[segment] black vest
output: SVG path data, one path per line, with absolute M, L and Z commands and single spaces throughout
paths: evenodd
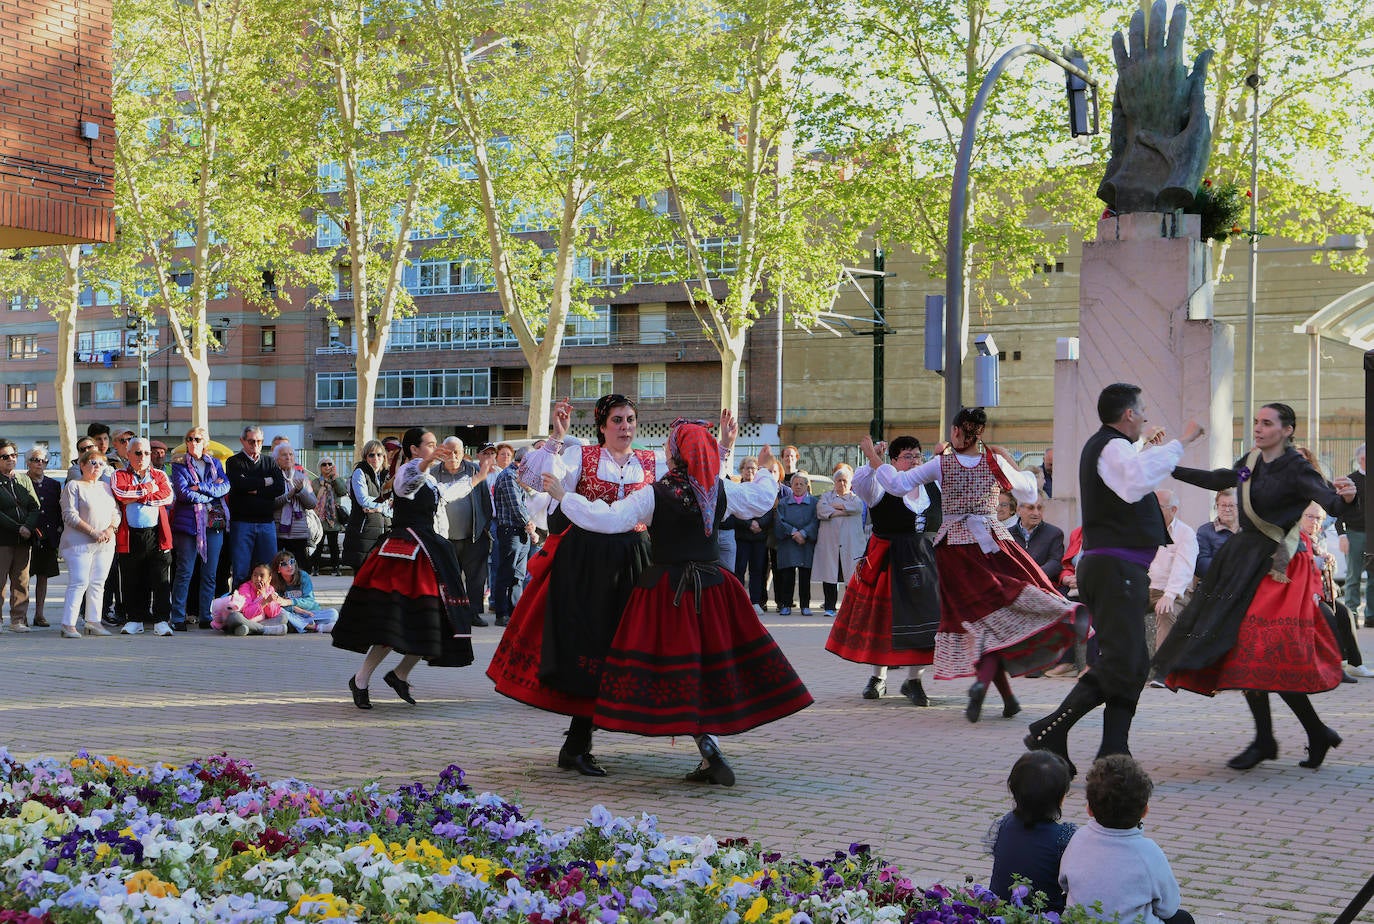
M 916 530 L 917 515 L 905 504 L 903 497 L 885 492 L 880 501 L 868 509 L 874 533 L 883 538 L 912 533 Z M 924 532 L 938 531 L 942 521 L 941 498 L 939 489 L 933 482 L 924 486 L 930 504 L 924 512 Z
M 1155 548 L 1172 543 L 1157 499 L 1152 491 L 1133 504 L 1125 501 L 1103 481 L 1097 470 L 1098 459 L 1109 442 L 1115 439 L 1127 440 L 1125 436 L 1114 428 L 1105 425 L 1086 441 L 1081 455 L 1079 473 L 1083 524 L 1082 529 L 1083 550 L 1105 548 Z
M 719 487 L 713 530 L 709 537 L 705 532 L 701 512 L 694 502 L 689 504 L 676 494 L 668 482 L 661 480 L 642 490 L 652 490 L 655 494 L 654 518 L 649 528 L 653 563 L 659 564 L 679 564 L 689 562 L 713 562 L 718 559 L 717 536 L 720 524 L 725 517 L 727 502 L 725 487 Z

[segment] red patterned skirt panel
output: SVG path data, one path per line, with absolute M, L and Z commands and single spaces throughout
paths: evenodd
M 954 679 L 975 675 L 977 662 L 987 654 L 999 655 L 1008 674 L 1020 675 L 1052 666 L 1075 640 L 1086 617 L 1080 615 L 1081 607 L 1060 595 L 1028 553 L 1013 541 L 999 541 L 1000 552 L 986 555 L 977 544 L 938 544 L 935 549 L 941 584 L 941 624 L 937 634 L 934 661 L 937 679 Z
M 846 660 L 863 664 L 894 667 L 932 664 L 934 659 L 933 649 L 896 649 L 892 647 L 893 624 L 890 554 L 890 541 L 871 535 L 864 556 L 857 564 L 845 591 L 840 608 L 825 646 L 827 650 Z
M 635 588 L 603 666 L 593 722 L 598 728 L 650 736 L 740 733 L 797 712 L 813 702 L 811 695 L 753 610 L 746 591 L 732 573 L 722 571 L 723 583 L 703 588 L 699 608 L 690 590 L 674 605 L 674 588 L 667 573 L 651 588 Z
M 1202 669 L 1172 671 L 1167 678 L 1168 686 L 1208 695 L 1231 689 L 1277 692 L 1316 693 L 1334 689 L 1342 680 L 1341 656 L 1336 638 L 1314 602 L 1313 593 L 1318 584 L 1312 556 L 1303 549 L 1292 557 L 1287 569 L 1288 583 L 1282 583 L 1266 575 L 1260 584 L 1240 624 L 1236 644 L 1224 657 Z
M 550 572 L 555 552 L 567 532 L 550 535 L 540 550 L 531 557 L 528 564 L 529 581 L 516 606 L 486 672 L 497 692 L 523 703 L 551 712 L 586 718 L 592 717 L 595 699 L 560 692 L 540 682 L 539 673 L 542 660 L 544 624 L 549 592 Z

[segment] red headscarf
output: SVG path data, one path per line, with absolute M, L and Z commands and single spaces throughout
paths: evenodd
M 718 442 L 709 430 L 710 424 L 703 420 L 689 420 L 680 417 L 671 424 L 665 448 L 669 460 L 680 459 L 685 463 L 685 474 L 700 507 L 706 534 L 711 536 L 714 526 L 714 519 L 719 490 L 720 454 Z

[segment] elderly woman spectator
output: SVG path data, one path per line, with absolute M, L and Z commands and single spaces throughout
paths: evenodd
M 151 447 L 148 440 L 136 436 L 128 442 L 126 467 L 114 473 L 111 485 L 115 498 L 121 506 L 121 522 L 117 531 L 116 550 L 126 622 L 120 631 L 124 634 L 141 634 L 147 626 L 158 636 L 171 636 L 170 609 L 172 531 L 170 514 L 174 491 L 165 473 L 151 468 Z
M 822 582 L 824 613 L 830 617 L 835 616 L 838 602 L 838 583 L 847 584 L 859 559 L 864 555 L 867 539 L 864 520 L 864 502 L 852 491 L 853 469 L 842 463 L 833 472 L 834 487 L 818 499 L 816 511 L 819 521 L 818 536 L 815 549 L 812 579 Z
M 281 443 L 273 451 L 274 459 L 282 475 L 284 488 L 275 501 L 278 548 L 292 552 L 297 561 L 308 561 L 308 550 L 310 538 L 310 527 L 306 512 L 316 507 L 317 499 L 311 488 L 311 483 L 305 472 L 296 466 L 294 451 L 288 443 Z
M 818 534 L 819 522 L 817 513 L 818 501 L 810 492 L 810 479 L 805 473 L 797 472 L 791 477 L 790 490 L 780 496 L 775 513 L 774 534 L 777 540 L 777 567 L 775 577 L 775 593 L 780 615 L 790 615 L 794 585 L 803 616 L 811 616 L 810 599 L 811 571 Z
M 1238 533 L 1240 529 L 1237 497 L 1235 489 L 1227 488 L 1216 493 L 1215 498 L 1216 518 L 1201 526 L 1195 531 L 1198 549 L 1194 575 L 1200 580 L 1207 573 L 1213 559 L 1224 543 Z
M 363 448 L 362 457 L 355 466 L 350 479 L 350 494 L 352 509 L 346 529 L 344 545 L 344 563 L 356 572 L 372 549 L 390 529 L 391 503 L 385 496 L 384 487 L 389 479 L 387 464 L 388 451 L 382 442 L 374 439 L 366 442 Z
M 57 576 L 60 572 L 58 551 L 63 528 L 61 509 L 61 484 L 44 474 L 50 457 L 43 448 L 34 448 L 26 454 L 27 475 L 39 502 L 39 521 L 33 537 L 29 572 L 34 581 L 34 611 L 33 624 L 36 628 L 49 626 L 44 613 L 49 578 Z
M 75 626 L 83 598 L 86 604 L 86 635 L 107 636 L 112 634 L 99 623 L 105 582 L 114 558 L 116 533 L 120 522 L 119 506 L 109 484 L 101 479 L 105 466 L 104 454 L 98 450 L 88 450 L 77 460 L 83 477 L 67 480 L 62 493 L 62 516 L 64 528 L 60 546 L 62 555 L 68 566 L 69 580 L 64 606 L 61 634 L 63 638 L 81 638 Z
M 336 464 L 332 458 L 326 457 L 319 461 L 319 475 L 310 482 L 317 500 L 315 508 L 321 522 L 323 536 L 308 570 L 312 574 L 320 574 L 325 547 L 329 548 L 332 573 L 338 576 L 340 560 L 339 536 L 343 529 L 348 514 L 341 502 L 348 503 L 349 491 L 348 479 L 338 474 Z
M 174 631 L 186 631 L 188 626 L 187 605 L 199 562 L 197 589 L 198 614 L 201 620 L 208 623 L 215 592 L 215 581 L 228 524 L 227 503 L 224 499 L 230 488 L 227 474 L 218 459 L 206 452 L 208 433 L 204 428 L 194 427 L 185 434 L 186 453 L 170 466 L 174 501 L 172 524 L 175 572 L 172 584 L 170 622 Z

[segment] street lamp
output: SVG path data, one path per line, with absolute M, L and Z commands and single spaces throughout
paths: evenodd
M 1099 130 L 1097 91 L 1097 81 L 1087 72 L 1085 59 L 1074 49 L 1068 48 L 1060 55 L 1039 44 L 1022 44 L 1009 49 L 994 64 L 985 77 L 964 124 L 952 186 L 948 223 L 946 262 L 944 401 L 940 432 L 944 433 L 962 405 L 963 326 L 965 322 L 963 244 L 972 153 L 977 124 L 996 80 L 1016 58 L 1029 54 L 1035 54 L 1060 66 L 1066 73 L 1071 133 L 1075 136 L 1097 134 Z M 1091 121 L 1089 117 L 1087 88 L 1091 88 Z

